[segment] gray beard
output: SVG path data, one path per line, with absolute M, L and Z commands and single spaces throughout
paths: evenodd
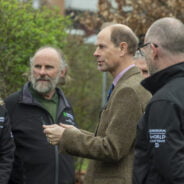
M 42 82 L 38 80 L 40 79 L 35 79 L 35 78 L 32 74 L 31 76 L 31 80 L 32 86 L 34 90 L 41 94 L 47 94 L 49 93 L 55 89 L 57 84 L 58 84 L 59 79 L 59 75 L 54 79 L 53 79 L 46 77 L 45 77 L 41 79 L 45 79 L 49 80 L 46 82 Z
M 159 69 L 158 67 L 153 65 L 149 65 L 148 68 L 149 74 L 152 75 L 160 70 Z

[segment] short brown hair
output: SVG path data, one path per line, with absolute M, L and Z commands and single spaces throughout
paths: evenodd
M 128 45 L 128 53 L 132 55 L 134 55 L 137 49 L 138 45 L 138 39 L 134 32 L 130 29 L 126 29 L 122 27 L 124 26 L 114 26 L 112 27 L 111 36 L 111 40 L 114 44 L 114 45 L 118 47 L 121 42 L 126 42 Z

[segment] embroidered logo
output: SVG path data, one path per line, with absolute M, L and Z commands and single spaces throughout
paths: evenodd
M 166 141 L 166 129 L 149 129 L 149 141 L 150 143 L 154 143 L 155 148 L 159 148 L 161 143 L 165 143 Z
M 74 119 L 73 115 L 66 112 L 63 112 L 63 116 L 67 119 L 65 121 L 70 124 L 75 125 L 75 124 L 74 121 L 73 123 Z

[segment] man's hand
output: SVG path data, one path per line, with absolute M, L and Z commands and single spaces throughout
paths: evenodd
M 75 128 L 73 125 L 69 125 L 61 123 L 60 122 L 60 126 L 64 128 Z
M 50 144 L 55 145 L 59 144 L 60 141 L 65 130 L 66 129 L 62 126 L 56 125 L 58 124 L 55 124 L 51 125 L 43 125 L 44 130 L 43 132 L 45 133 Z

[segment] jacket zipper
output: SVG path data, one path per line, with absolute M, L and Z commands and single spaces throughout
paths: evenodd
M 59 184 L 59 154 L 58 145 L 56 145 L 54 146 L 55 154 L 55 180 L 54 184 Z M 52 125 L 53 123 L 54 125 L 54 122 L 51 118 L 49 114 L 49 119 Z

